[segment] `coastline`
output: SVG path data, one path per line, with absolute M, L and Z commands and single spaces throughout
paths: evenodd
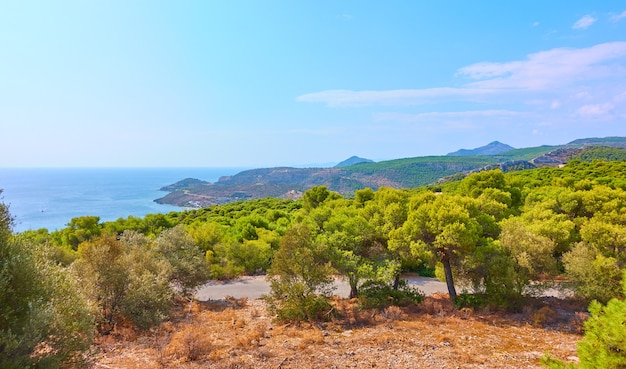
M 99 216 L 101 222 L 112 221 L 130 216 L 142 217 L 148 214 L 184 211 L 181 207 L 158 203 L 153 200 L 166 195 L 160 189 L 183 178 L 192 177 L 208 181 L 215 181 L 221 177 L 239 172 L 242 168 L 0 168 L 0 201 L 8 205 L 11 214 L 15 219 L 13 230 L 19 232 L 44 228 L 53 231 L 64 228 L 72 218 L 82 216 Z

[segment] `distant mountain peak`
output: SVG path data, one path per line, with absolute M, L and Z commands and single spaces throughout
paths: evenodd
M 469 150 L 467 149 L 461 149 L 455 152 L 450 153 L 446 154 L 449 156 L 469 156 L 492 155 L 497 155 L 515 149 L 507 144 L 504 144 L 498 141 L 494 141 L 481 147 Z
M 353 156 L 335 165 L 335 168 L 344 167 L 345 167 L 362 163 L 371 163 L 374 161 L 373 160 L 357 157 L 359 156 Z

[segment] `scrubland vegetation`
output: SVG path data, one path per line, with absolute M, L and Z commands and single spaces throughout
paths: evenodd
M 0 244 L 0 367 L 79 367 L 99 363 L 100 367 L 291 367 L 430 367 L 434 366 L 497 367 L 543 366 L 618 367 L 626 365 L 625 288 L 622 283 L 626 260 L 626 164 L 619 149 L 600 149 L 596 154 L 571 161 L 562 168 L 544 168 L 506 173 L 496 170 L 474 173 L 461 180 L 434 186 L 400 190 L 387 188 L 357 190 L 352 198 L 345 198 L 321 186 L 311 188 L 300 200 L 263 199 L 102 223 L 97 216 L 74 218 L 60 231 L 37 230 L 13 234 L 8 208 L 1 205 Z M 262 301 L 193 302 L 194 290 L 210 278 L 225 279 L 254 274 L 268 275 L 272 292 Z M 447 282 L 447 296 L 426 296 L 402 282 L 401 273 L 409 271 L 438 277 Z M 332 278 L 338 275 L 350 282 L 352 300 L 332 298 Z M 540 297 L 547 287 L 572 291 L 568 301 Z M 120 339 L 136 354 L 125 354 Z M 129 355 L 145 358 L 143 362 L 129 360 Z

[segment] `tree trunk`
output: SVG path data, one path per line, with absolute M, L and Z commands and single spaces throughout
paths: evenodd
M 349 297 L 350 299 L 355 298 L 358 296 L 358 291 L 357 286 L 356 284 L 352 285 L 351 283 L 350 288 L 350 293 Z
M 351 276 L 348 277 L 350 288 L 350 293 L 349 297 L 350 299 L 358 297 L 358 284 L 359 278 Z
M 393 286 L 393 290 L 396 290 L 396 292 L 399 288 L 400 282 L 400 278 L 401 274 L 399 273 L 397 273 L 394 278 Z
M 447 288 L 452 302 L 455 302 L 456 298 L 456 292 L 454 284 L 451 266 L 450 262 L 449 257 L 448 255 L 444 253 L 442 260 L 445 276 Z

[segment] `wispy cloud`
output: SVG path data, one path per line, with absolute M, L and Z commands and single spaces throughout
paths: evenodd
M 573 24 L 572 27 L 574 29 L 587 29 L 597 21 L 598 20 L 590 15 L 585 15 Z
M 625 18 L 626 18 L 626 11 L 624 11 L 620 14 L 617 14 L 610 17 L 611 22 L 617 23 L 618 22 Z
M 561 86 L 583 80 L 592 80 L 607 77 L 616 72 L 615 68 L 607 68 L 607 63 L 626 56 L 626 42 L 614 42 L 596 45 L 588 48 L 574 49 L 559 48 L 528 55 L 527 60 L 504 63 L 479 63 L 459 69 L 459 74 L 479 81 L 469 84 L 468 87 L 499 89 L 518 89 L 537 90 Z
M 497 92 L 493 90 L 477 88 L 454 88 L 445 87 L 441 88 L 417 89 L 382 90 L 367 90 L 363 91 L 343 90 L 329 90 L 297 96 L 297 101 L 304 102 L 325 103 L 329 106 L 334 107 L 344 106 L 350 107 L 374 105 L 410 105 L 426 103 L 436 98 L 445 97 L 455 97 L 460 98 L 472 96 L 489 94 Z
M 626 42 L 612 42 L 579 49 L 559 48 L 528 55 L 527 59 L 503 63 L 481 62 L 458 69 L 456 76 L 470 80 L 460 87 L 442 87 L 422 89 L 384 90 L 366 90 L 362 91 L 346 90 L 329 90 L 297 96 L 297 101 L 304 102 L 323 103 L 333 107 L 388 106 L 395 105 L 402 106 L 454 100 L 459 101 L 470 101 L 474 99 L 495 96 L 510 96 L 514 94 L 533 92 L 562 93 L 561 88 L 582 83 L 590 83 L 608 78 L 622 78 L 626 75 L 623 60 L 626 56 Z
M 496 117 L 500 118 L 517 116 L 525 114 L 519 112 L 507 110 L 474 110 L 472 111 L 438 112 L 432 112 L 413 114 L 389 112 L 390 113 L 378 113 L 374 115 L 374 120 L 381 121 L 387 121 L 389 120 L 405 122 L 415 122 L 430 119 L 460 119 L 482 117 Z
M 608 116 L 614 108 L 613 104 L 607 103 L 602 104 L 585 105 L 581 107 L 576 111 L 576 115 L 580 116 L 589 117 L 601 117 Z

